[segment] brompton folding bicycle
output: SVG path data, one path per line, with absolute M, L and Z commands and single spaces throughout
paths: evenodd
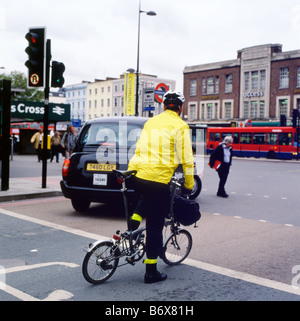
M 122 185 L 121 191 L 122 191 L 128 230 L 123 233 L 118 230 L 111 240 L 105 241 L 101 240 L 90 244 L 84 259 L 82 267 L 82 272 L 84 277 L 89 283 L 96 284 L 101 284 L 110 278 L 114 273 L 118 267 L 128 264 L 134 266 L 136 262 L 140 261 L 143 257 L 145 253 L 145 236 L 146 226 L 141 227 L 134 231 L 130 231 L 130 220 L 128 206 L 126 180 L 137 173 L 135 171 L 122 171 L 114 170 L 118 180 Z M 192 236 L 188 231 L 180 227 L 180 224 L 174 220 L 173 209 L 175 195 L 181 185 L 176 177 L 173 177 L 170 183 L 171 199 L 170 212 L 168 217 L 165 221 L 165 229 L 164 233 L 165 237 L 163 244 L 164 250 L 161 258 L 167 265 L 176 265 L 181 263 L 190 253 L 192 246 Z

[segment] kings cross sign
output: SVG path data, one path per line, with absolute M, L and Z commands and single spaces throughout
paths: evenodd
M 36 121 L 43 121 L 44 117 L 45 107 L 43 102 L 20 101 L 11 101 L 11 118 L 15 118 L 31 120 Z M 60 122 L 65 121 L 70 121 L 71 117 L 70 112 L 70 104 L 57 104 L 49 103 L 49 121 L 58 121 Z

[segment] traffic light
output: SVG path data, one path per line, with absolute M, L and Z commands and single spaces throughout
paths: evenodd
M 28 69 L 28 87 L 44 87 L 44 75 L 45 65 L 44 61 L 45 53 L 45 28 L 30 28 L 28 32 L 25 37 L 29 41 L 29 46 L 24 50 L 28 55 L 28 59 L 25 64 Z
M 299 115 L 300 117 L 299 112 L 299 110 L 297 109 L 293 109 L 293 116 L 292 114 L 293 118 L 292 117 L 293 124 L 293 128 L 297 128 L 297 122 Z
M 55 87 L 53 88 L 59 87 L 59 88 L 63 87 L 65 80 L 63 76 L 63 74 L 65 70 L 65 66 L 63 63 L 55 61 L 53 61 L 52 64 L 52 70 L 51 83 L 51 87 Z

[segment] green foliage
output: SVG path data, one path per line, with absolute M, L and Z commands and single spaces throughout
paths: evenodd
M 22 73 L 17 71 L 13 71 L 9 74 L 0 74 L 0 80 L 5 79 L 11 80 L 11 84 L 12 88 L 24 89 L 26 91 L 24 92 L 18 93 L 14 99 L 28 100 L 35 101 L 42 101 L 44 98 L 44 92 L 40 90 L 27 88 L 27 78 L 24 73 Z

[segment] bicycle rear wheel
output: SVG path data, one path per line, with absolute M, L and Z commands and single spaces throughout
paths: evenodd
M 164 254 L 162 258 L 165 263 L 172 266 L 173 265 L 177 265 L 181 263 L 189 254 L 191 250 L 192 246 L 192 236 L 187 230 L 181 229 L 171 234 L 167 239 L 165 243 L 164 250 Z
M 100 243 L 91 251 L 87 253 L 84 259 L 82 267 L 82 272 L 84 277 L 89 283 L 96 284 L 100 284 L 104 282 L 110 278 L 113 274 L 118 266 L 120 252 L 113 242 L 109 241 L 105 241 Z

